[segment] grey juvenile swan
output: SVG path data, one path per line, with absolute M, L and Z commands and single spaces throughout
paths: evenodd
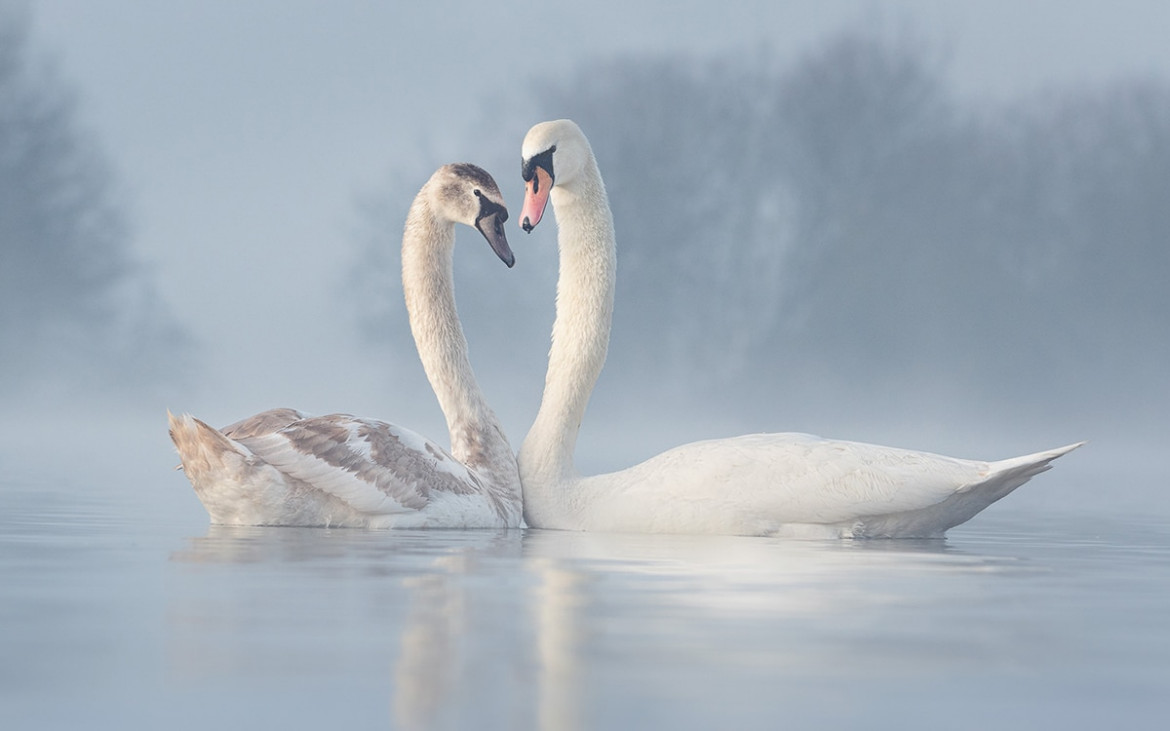
M 522 526 L 521 490 L 514 455 L 497 418 L 487 404 L 474 376 L 454 299 L 452 265 L 456 222 L 475 227 L 509 268 L 515 262 L 502 226 L 509 216 L 495 181 L 481 168 L 468 164 L 451 164 L 437 170 L 415 197 L 406 221 L 402 245 L 402 275 L 409 320 L 421 361 L 447 420 L 451 443 L 450 453 L 408 429 L 380 421 L 341 414 L 311 417 L 291 409 L 273 409 L 218 430 L 189 415 L 170 416 L 170 433 L 181 458 L 182 467 L 214 523 L 234 525 L 323 526 L 386 528 L 502 528 Z

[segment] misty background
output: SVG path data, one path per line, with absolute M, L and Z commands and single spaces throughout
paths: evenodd
M 492 171 L 515 215 L 520 205 L 519 145 L 529 125 L 546 118 L 572 117 L 589 135 L 609 191 L 618 235 L 619 279 L 611 352 L 582 431 L 577 463 L 586 471 L 619 468 L 686 440 L 756 431 L 802 431 L 974 457 L 999 458 L 1090 438 L 1090 447 L 1060 463 L 1037 500 L 1058 503 L 1057 480 L 1068 480 L 1090 501 L 1168 505 L 1152 463 L 1167 432 L 1170 348 L 1170 212 L 1170 11 L 1156 2 L 987 4 L 961 8 L 923 2 L 727 3 L 549 5 L 537 11 L 452 2 L 407 9 L 380 3 L 202 3 L 197 7 L 8 0 L 0 9 L 0 428 L 34 442 L 52 442 L 80 417 L 91 440 L 116 431 L 124 459 L 172 460 L 164 410 L 188 411 L 219 426 L 272 406 L 357 413 L 403 424 L 445 443 L 444 425 L 410 340 L 398 277 L 398 244 L 408 202 L 437 165 L 466 159 Z M 507 271 L 472 230 L 459 231 L 457 296 L 479 378 L 517 448 L 540 402 L 556 278 L 555 225 L 528 234 L 508 229 L 518 265 Z

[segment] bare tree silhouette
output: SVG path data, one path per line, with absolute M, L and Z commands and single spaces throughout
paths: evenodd
M 187 337 L 165 309 L 145 270 L 132 256 L 128 223 L 114 194 L 114 179 L 96 141 L 78 127 L 76 99 L 48 64 L 38 63 L 29 42 L 27 18 L 18 10 L 0 10 L 0 391 L 17 391 L 36 379 L 98 387 L 123 386 L 134 389 L 165 381 L 176 374 L 174 363 L 165 362 L 187 348 Z
M 617 58 L 585 64 L 567 76 L 533 80 L 539 111 L 516 128 L 543 118 L 572 117 L 587 131 L 606 179 L 619 238 L 617 299 L 608 377 L 633 383 L 643 399 L 735 399 L 737 407 L 767 411 L 814 382 L 849 404 L 910 392 L 928 401 L 906 405 L 908 412 L 953 413 L 952 400 L 1070 417 L 1086 410 L 1155 414 L 1170 398 L 1170 380 L 1160 374 L 1170 357 L 1170 209 L 1163 200 L 1170 187 L 1170 87 L 1165 80 L 1119 79 L 1096 88 L 1073 87 L 1005 104 L 957 98 L 930 46 L 911 36 L 886 37 L 852 29 L 831 37 L 791 64 L 779 65 L 768 51 L 724 57 L 665 56 Z M 477 291 L 464 294 L 474 314 Z M 514 295 L 519 318 L 525 310 L 521 295 Z M 496 303 L 509 293 L 490 292 Z

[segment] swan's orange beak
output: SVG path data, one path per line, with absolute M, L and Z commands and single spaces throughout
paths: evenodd
M 531 179 L 526 182 L 525 196 L 520 216 L 521 226 L 525 232 L 531 232 L 541 220 L 553 183 L 552 176 L 542 167 L 537 166 L 534 171 Z

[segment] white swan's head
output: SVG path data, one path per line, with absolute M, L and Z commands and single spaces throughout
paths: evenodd
M 473 227 L 482 234 L 498 257 L 509 267 L 514 266 L 514 255 L 508 243 L 503 225 L 509 216 L 501 194 L 492 176 L 480 167 L 467 163 L 456 163 L 443 166 L 434 173 L 427 186 L 430 190 L 433 210 L 440 219 Z
M 587 139 L 577 124 L 570 120 L 563 119 L 539 123 L 532 127 L 527 134 L 522 145 L 522 175 L 526 185 L 524 204 L 521 213 L 521 226 L 527 232 L 531 232 L 541 219 L 553 187 L 569 188 L 593 155 Z

